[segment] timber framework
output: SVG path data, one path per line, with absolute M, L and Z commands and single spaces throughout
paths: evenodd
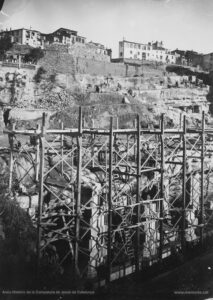
M 85 281 L 89 279 L 101 285 L 139 271 L 176 253 L 185 253 L 186 249 L 194 245 L 203 245 L 213 232 L 213 128 L 207 126 L 204 112 L 200 126 L 188 129 L 186 115 L 181 119 L 179 128 L 167 128 L 163 114 L 157 129 L 142 128 L 140 116 L 133 116 L 134 126 L 129 129 L 120 129 L 114 117 L 110 117 L 109 129 L 91 128 L 84 128 L 82 108 L 79 108 L 78 128 L 70 129 L 47 129 L 45 125 L 45 114 L 41 126 L 31 130 L 5 130 L 10 142 L 10 172 L 9 187 L 11 192 L 15 194 L 19 202 L 28 201 L 27 208 L 37 228 L 37 262 L 39 267 L 42 256 L 52 245 L 56 250 L 62 242 L 63 248 L 58 255 L 60 266 L 70 265 L 74 270 L 73 275 Z M 35 199 L 36 210 L 32 214 L 30 199 Z M 24 171 L 18 171 L 23 165 L 22 160 L 28 161 Z M 26 193 L 26 185 L 31 192 Z

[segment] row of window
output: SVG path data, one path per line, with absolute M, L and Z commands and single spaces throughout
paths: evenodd
M 149 55 L 151 57 L 151 55 L 148 53 L 142 53 L 142 59 L 146 59 L 146 56 L 148 59 Z M 154 57 L 157 59 L 163 60 L 163 56 L 161 54 L 160 56 L 156 55 L 156 57 L 153 55 L 152 56 L 153 57 Z M 134 54 L 134 58 L 140 58 L 140 52 L 136 53 L 138 54 Z M 120 57 L 124 56 L 123 55 L 123 52 L 120 52 Z M 133 55 L 133 53 L 134 52 L 130 51 L 130 55 Z M 171 56 L 171 59 L 174 59 L 174 56 Z M 168 56 L 165 58 L 168 59 Z M 132 58 L 131 56 L 130 58 Z
M 151 50 L 151 47 L 146 45 L 131 43 L 126 42 L 125 41 L 124 46 L 137 49 L 147 50 Z
M 156 50 L 151 48 L 153 47 L 147 45 L 139 44 L 125 42 L 123 43 L 124 47 L 125 47 L 137 49 L 146 50 Z M 166 53 L 171 54 L 171 52 L 165 49 L 165 51 Z M 160 52 L 162 55 L 162 51 L 159 50 L 159 54 Z M 156 51 L 158 54 L 158 50 L 157 49 Z
M 77 36 L 76 38 L 76 42 L 79 42 L 84 43 L 86 41 L 84 39 Z
M 147 54 L 147 56 L 151 55 L 151 54 L 147 53 L 144 53 L 143 51 L 142 56 L 146 56 Z M 133 54 L 133 52 L 134 51 L 130 50 L 130 54 Z M 136 55 L 140 55 L 140 51 L 139 53 L 138 51 Z M 161 54 L 160 58 L 163 57 Z M 175 57 L 171 56 L 172 59 Z M 155 56 L 158 58 L 158 55 Z M 153 53 L 152 56 L 154 56 L 154 55 Z M 157 50 L 156 53 L 158 53 Z M 122 53 L 122 52 L 121 51 L 121 53 Z M 161 53 L 162 55 L 162 52 Z M 121 56 L 122 56 L 122 55 L 121 54 Z

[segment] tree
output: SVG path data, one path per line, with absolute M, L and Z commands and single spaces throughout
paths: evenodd
M 5 52 L 11 48 L 12 46 L 11 40 L 9 36 L 7 34 L 6 36 L 0 39 L 0 59 L 3 59 L 5 56 Z
M 31 49 L 29 53 L 25 55 L 25 61 L 28 62 L 37 63 L 39 59 L 41 59 L 44 55 L 44 51 L 40 48 L 35 48 Z

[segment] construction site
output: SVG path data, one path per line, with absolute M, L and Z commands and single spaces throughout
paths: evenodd
M 188 248 L 201 245 L 213 235 L 212 202 L 212 149 L 213 128 L 206 123 L 206 115 L 202 113 L 200 127 L 187 127 L 186 116 L 180 119 L 179 126 L 167 128 L 163 114 L 156 129 L 143 128 L 140 116 L 132 114 L 132 128 L 119 129 L 119 118 L 109 117 L 109 128 L 100 128 L 93 122 L 88 127 L 84 126 L 84 111 L 79 107 L 78 122 L 75 128 L 45 129 L 45 114 L 43 114 L 42 124 L 34 130 L 20 130 L 13 128 L 4 132 L 9 138 L 9 149 L 0 150 L 9 154 L 9 189 L 21 207 L 27 210 L 37 228 L 37 263 L 39 268 L 41 258 L 48 254 L 48 259 L 59 259 L 62 268 L 70 267 L 73 271 L 73 278 L 79 277 L 84 282 L 91 280 L 98 286 L 131 274 L 177 253 L 184 253 Z
M 115 63 L 77 59 L 68 53 L 54 48 L 47 51 L 46 55 L 35 68 L 4 63 L 0 71 L 1 83 L 0 95 L 1 99 L 1 139 L 0 157 L 1 195 L 2 199 L 10 199 L 8 203 L 15 206 L 13 216 L 19 207 L 21 217 L 27 218 L 21 230 L 20 239 L 30 230 L 33 236 L 24 247 L 28 249 L 34 260 L 30 279 L 41 288 L 60 288 L 96 291 L 122 279 L 148 272 L 154 266 L 164 266 L 172 260 L 176 259 L 180 262 L 194 253 L 212 246 L 213 224 L 213 126 L 211 114 L 211 99 L 212 95 L 211 76 L 206 72 L 197 72 L 188 68 L 181 68 L 182 75 L 177 72 L 180 67 L 133 62 Z M 10 236 L 6 211 L 12 212 L 2 200 L 0 222 L 0 235 L 4 243 Z M 164 268 L 160 267 L 157 272 L 163 272 Z

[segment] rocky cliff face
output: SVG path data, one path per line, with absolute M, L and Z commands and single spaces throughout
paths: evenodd
M 134 76 L 124 77 L 125 65 L 113 64 L 106 61 L 90 61 L 86 58 L 79 58 L 69 53 L 68 49 L 63 47 L 59 49 L 47 49 L 45 57 L 41 59 L 35 70 L 4 67 L 0 68 L 0 105 L 8 107 L 16 107 L 24 109 L 37 109 L 52 110 L 60 112 L 63 111 L 66 116 L 69 111 L 69 116 L 64 117 L 68 126 L 72 126 L 70 119 L 75 120 L 75 111 L 77 106 L 81 105 L 85 106 L 84 111 L 85 111 L 88 125 L 92 118 L 100 123 L 111 115 L 123 116 L 129 113 L 141 113 L 144 117 L 144 122 L 150 124 L 154 121 L 157 125 L 161 113 L 165 113 L 172 122 L 179 123 L 179 116 L 182 111 L 194 113 L 193 109 L 186 111 L 187 105 L 192 108 L 198 104 L 200 108 L 195 112 L 200 113 L 203 108 L 208 112 L 208 105 L 206 101 L 206 96 L 209 91 L 207 86 L 198 86 L 194 83 L 189 82 L 189 77 L 183 74 L 165 73 L 165 68 L 161 66 L 155 68 L 151 65 L 143 68 L 144 76 Z M 0 117 L 1 129 L 3 126 L 2 117 Z M 126 118 L 126 125 L 130 125 Z M 93 105 L 97 107 L 92 108 Z
M 23 105 L 25 101 L 28 101 L 28 106 L 33 99 L 34 97 L 34 84 L 33 80 L 34 72 L 36 71 L 30 70 L 12 68 L 2 67 L 0 70 L 0 103 L 4 105 L 19 105 L 21 102 Z

